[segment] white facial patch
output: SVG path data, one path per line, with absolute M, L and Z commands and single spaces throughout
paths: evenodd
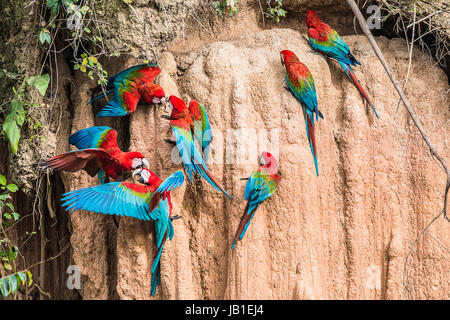
M 155 104 L 159 104 L 161 101 L 159 98 L 155 97 L 154 96 L 152 102 Z
M 145 158 L 143 158 L 142 161 L 144 167 L 149 168 L 149 163 L 147 159 Z
M 171 101 L 169 101 L 169 107 L 172 111 L 174 107 L 173 106 Z
M 267 163 L 266 159 L 262 156 L 261 155 L 260 161 L 260 165 L 266 165 Z
M 149 171 L 145 170 L 144 169 L 141 173 L 141 177 L 143 178 L 144 182 L 144 183 L 148 183 L 149 179 L 151 175 Z
M 143 165 L 143 163 L 142 158 L 134 158 L 132 161 L 132 169 L 134 169 L 138 168 L 138 167 Z

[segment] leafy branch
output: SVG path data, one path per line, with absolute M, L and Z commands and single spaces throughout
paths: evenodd
M 28 276 L 28 286 L 32 285 L 32 273 L 28 270 L 18 271 L 14 271 L 15 267 L 15 261 L 19 253 L 19 250 L 17 246 L 12 244 L 12 242 L 8 237 L 4 226 L 10 227 L 14 222 L 19 220 L 20 214 L 16 212 L 15 208 L 11 200 L 11 194 L 18 191 L 18 187 L 12 183 L 7 183 L 7 179 L 4 175 L 0 174 L 0 257 L 4 270 L 13 274 L 11 274 L 0 278 L 0 292 L 4 298 L 8 297 L 11 293 L 15 293 L 21 285 L 27 285 L 27 274 Z
M 9 142 L 10 149 L 13 155 L 17 152 L 21 133 L 21 128 L 27 119 L 26 117 L 28 108 L 34 106 L 32 103 L 25 98 L 25 85 L 26 83 L 32 87 L 36 88 L 43 97 L 47 90 L 50 79 L 48 74 L 37 76 L 33 76 L 25 79 L 17 89 L 13 87 L 14 97 L 10 102 L 9 112 L 6 116 L 0 132 L 4 133 Z
M 237 14 L 238 10 L 237 5 L 238 1 L 236 0 L 222 0 L 218 1 L 213 1 L 212 5 L 216 10 L 221 17 L 224 13 L 225 14 L 229 15 L 230 17 L 236 14 Z
M 268 7 L 264 13 L 264 15 L 270 18 L 274 21 L 276 22 L 280 22 L 280 18 L 286 16 L 287 11 L 282 8 L 283 5 L 282 0 L 274 0 L 275 4 L 272 8 L 272 2 L 271 0 L 267 0 Z

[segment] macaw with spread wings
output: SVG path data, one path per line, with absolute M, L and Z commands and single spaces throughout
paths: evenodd
M 116 180 L 122 180 L 128 172 L 141 167 L 149 168 L 149 161 L 139 152 L 123 152 L 119 147 L 117 143 L 117 131 L 109 127 L 103 126 L 97 126 L 84 129 L 72 134 L 69 138 L 69 143 L 76 146 L 79 150 L 70 151 L 40 162 L 40 166 L 46 168 L 51 168 L 58 171 L 63 171 L 76 172 L 82 169 L 92 176 L 97 175 L 100 183 L 105 184 L 109 178 Z
M 151 289 L 150 293 L 153 297 L 156 291 L 156 287 L 160 282 L 160 259 L 165 242 L 167 238 L 172 239 L 174 234 L 174 229 L 171 221 L 180 217 L 178 216 L 172 216 L 172 205 L 170 191 L 175 189 L 183 184 L 184 180 L 184 175 L 181 170 L 174 173 L 163 181 L 153 172 L 145 168 L 141 168 L 133 171 L 133 178 L 138 175 L 140 184 L 136 184 L 128 182 L 114 182 L 72 191 L 64 194 L 62 199 L 65 210 L 85 210 L 98 213 L 132 217 L 143 221 L 153 220 L 155 225 L 155 238 L 156 246 L 151 271 Z

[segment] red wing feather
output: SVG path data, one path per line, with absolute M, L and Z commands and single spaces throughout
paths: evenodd
M 110 129 L 103 140 L 100 146 L 100 148 L 105 149 L 115 148 L 119 148 L 117 141 L 118 134 L 116 130 L 114 129 Z
M 155 77 L 161 73 L 161 69 L 159 67 L 155 66 L 144 66 L 146 67 L 142 67 L 139 71 L 143 76 L 144 77 L 140 79 L 144 82 L 153 82 Z
M 40 162 L 41 167 L 51 168 L 55 170 L 62 171 L 76 172 L 83 169 L 91 176 L 95 176 L 99 170 L 109 163 L 118 163 L 118 160 L 112 157 L 103 149 L 85 149 L 81 150 L 78 150 L 65 153 Z

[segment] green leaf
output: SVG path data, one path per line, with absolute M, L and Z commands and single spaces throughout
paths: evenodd
M 25 121 L 26 110 L 24 108 L 24 103 L 20 96 L 21 92 L 20 90 L 18 94 L 19 97 L 12 100 L 10 103 L 11 112 L 10 113 L 14 119 L 18 126 L 22 126 Z
M 51 36 L 49 30 L 42 28 L 39 34 L 39 41 L 43 44 L 47 42 L 49 45 L 51 42 Z
M 85 13 L 87 12 L 91 9 L 89 7 L 85 5 L 86 6 L 81 7 L 80 10 L 83 14 L 87 14 Z
M 8 190 L 12 192 L 14 192 L 18 191 L 18 189 L 17 185 L 13 184 L 8 184 L 7 187 Z
M 20 280 L 22 284 L 26 284 L 26 282 L 27 278 L 25 273 L 23 272 L 19 272 L 16 274 Z
M 1 174 L 0 175 L 0 184 L 4 186 L 5 186 L 7 181 L 5 176 Z
M 8 257 L 10 262 L 11 262 L 16 259 L 18 253 L 18 249 L 15 245 L 9 253 L 9 257 Z
M 28 270 L 26 270 L 29 280 L 28 285 L 28 287 L 31 286 L 32 282 L 33 282 L 32 277 L 32 273 Z
M 5 278 L 1 278 L 0 281 L 0 291 L 4 298 L 8 296 L 10 291 L 9 286 L 9 281 Z
M 10 270 L 12 269 L 12 266 L 8 263 L 5 262 L 4 264 L 4 268 L 9 271 Z
M 12 214 L 15 221 L 16 221 L 20 218 L 20 214 L 16 212 L 13 212 Z
M 7 278 L 9 282 L 10 288 L 10 292 L 12 293 L 16 292 L 18 288 L 18 284 L 17 279 L 14 274 L 7 277 Z
M 44 96 L 48 87 L 48 85 L 50 81 L 50 77 L 47 73 L 43 75 L 30 77 L 27 81 L 27 83 L 31 86 L 32 86 L 36 87 L 41 94 L 43 96 Z
M 4 201 L 10 196 L 9 193 L 10 192 L 5 192 L 7 193 L 0 194 L 0 201 Z M 0 187 L 3 189 L 6 187 Z
M 47 7 L 51 9 L 51 13 L 54 14 L 56 14 L 59 9 L 60 5 L 59 0 L 47 0 Z
M 9 207 L 13 212 L 14 210 L 14 205 L 11 203 L 7 203 L 6 206 Z
M 9 141 L 11 149 L 12 154 L 15 154 L 17 151 L 20 138 L 20 130 L 14 118 L 14 114 L 10 113 L 5 119 L 5 121 L 2 127 L 2 129 L 5 133 L 7 138 Z
M 7 213 L 4 213 L 4 217 L 8 219 L 12 219 L 12 218 L 11 214 Z

